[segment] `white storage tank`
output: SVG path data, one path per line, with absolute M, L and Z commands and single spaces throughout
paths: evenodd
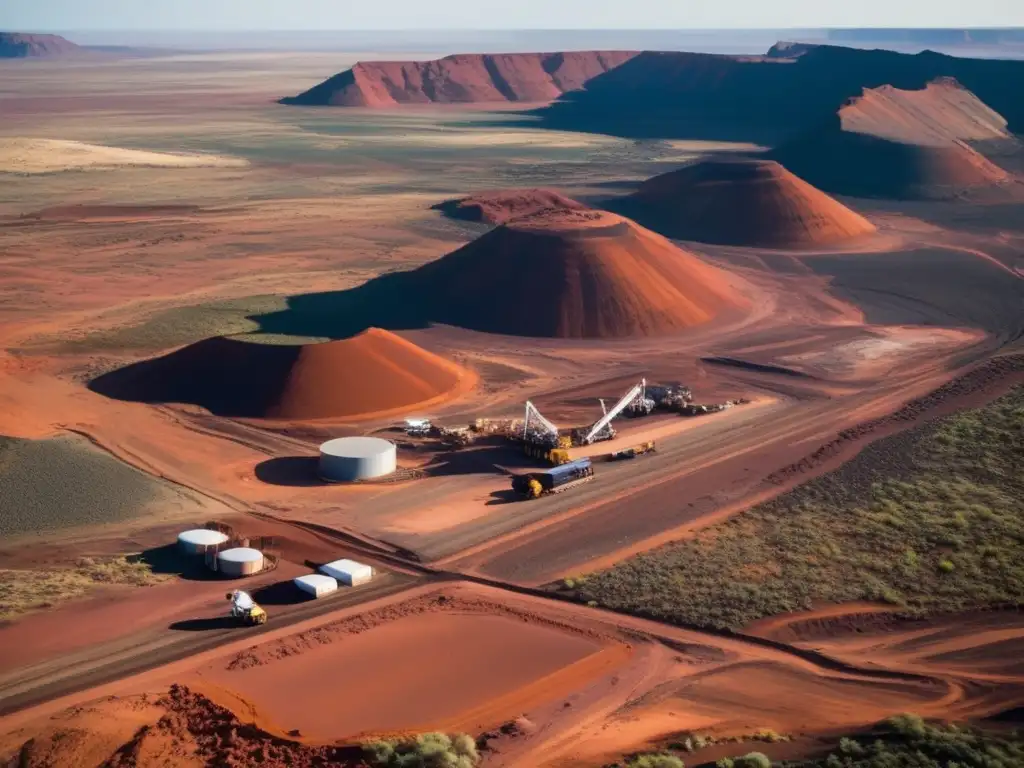
M 397 466 L 397 455 L 395 443 L 387 440 L 373 437 L 344 437 L 331 440 L 320 446 L 319 473 L 321 478 L 328 481 L 343 482 L 377 478 L 394 472 Z
M 251 575 L 261 572 L 264 567 L 264 555 L 258 550 L 246 547 L 238 547 L 221 551 L 217 556 L 218 566 L 218 571 L 227 576 L 234 576 L 238 577 Z
M 208 529 L 194 529 L 180 533 L 177 538 L 179 549 L 184 553 L 190 555 L 196 555 L 204 553 L 208 548 L 222 545 L 228 540 L 228 536 L 220 531 Z
M 305 576 L 296 577 L 293 581 L 297 588 L 315 598 L 319 598 L 338 590 L 338 583 L 336 579 L 330 576 L 322 574 L 310 574 Z
M 370 566 L 347 559 L 342 559 L 326 564 L 320 568 L 321 572 L 336 579 L 338 583 L 350 586 L 355 586 L 369 582 L 373 576 L 373 571 Z

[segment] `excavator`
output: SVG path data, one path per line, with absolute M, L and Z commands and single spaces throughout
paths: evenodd
M 266 611 L 252 599 L 248 593 L 240 590 L 236 590 L 226 594 L 226 598 L 231 602 L 230 616 L 247 626 L 258 626 L 266 623 L 268 617 Z

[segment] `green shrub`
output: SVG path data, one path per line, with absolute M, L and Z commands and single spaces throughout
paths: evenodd
M 901 715 L 889 719 L 869 735 L 841 739 L 836 750 L 821 758 L 786 764 L 794 768 L 1020 768 L 1024 763 L 1024 741 L 1020 732 L 987 732 L 967 727 L 931 725 L 916 715 Z
M 717 760 L 715 764 L 716 768 L 734 768 L 734 761 L 730 758 L 724 757 Z
M 947 559 L 939 561 L 938 567 L 940 572 L 945 573 L 952 573 L 955 569 L 955 564 L 951 561 Z
M 844 737 L 840 739 L 839 746 L 839 751 L 845 755 L 857 756 L 863 755 L 865 751 L 863 746 L 858 742 L 849 738 Z
M 771 743 L 777 743 L 789 741 L 789 737 L 778 733 L 772 729 L 763 728 L 755 731 L 751 737 L 753 740 Z
M 678 757 L 668 754 L 652 754 L 639 756 L 627 763 L 627 768 L 685 768 L 684 762 Z
M 364 753 L 370 765 L 380 768 L 473 768 L 479 763 L 480 757 L 474 740 L 467 735 L 461 734 L 451 737 L 443 733 L 424 733 L 414 738 L 396 742 L 380 741 L 364 745 Z
M 476 743 L 474 739 L 466 734 L 458 734 L 452 738 L 452 749 L 458 756 L 471 758 L 474 762 L 479 760 L 479 755 Z
M 758 752 L 751 752 L 744 756 L 735 758 L 733 761 L 734 768 L 772 768 L 772 761 L 765 754 Z
M 927 733 L 927 726 L 923 718 L 918 715 L 910 713 L 904 713 L 890 718 L 886 721 L 886 725 L 899 735 L 909 738 L 921 738 Z

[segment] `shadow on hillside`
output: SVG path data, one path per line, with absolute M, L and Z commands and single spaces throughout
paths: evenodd
M 750 143 L 772 147 L 816 128 L 862 90 L 887 85 L 916 91 L 939 77 L 953 77 L 1008 120 L 1012 131 L 1024 131 L 1024 104 L 1018 97 L 1024 86 L 1024 61 L 959 58 L 927 51 L 914 55 L 886 51 L 820 46 L 792 60 L 720 56 L 710 54 L 645 52 L 590 80 L 583 89 L 568 93 L 552 104 L 535 110 L 508 114 L 492 122 L 492 127 L 522 127 L 525 121 L 545 129 L 605 134 L 633 139 L 656 138 Z

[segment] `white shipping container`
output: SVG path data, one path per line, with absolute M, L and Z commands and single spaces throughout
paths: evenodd
M 317 598 L 330 594 L 338 589 L 338 583 L 336 579 L 328 575 L 316 574 L 303 575 L 292 580 L 297 588 Z
M 339 583 L 349 586 L 356 586 L 371 581 L 374 572 L 370 566 L 347 559 L 342 559 L 326 564 L 320 568 L 321 572 L 336 579 Z

